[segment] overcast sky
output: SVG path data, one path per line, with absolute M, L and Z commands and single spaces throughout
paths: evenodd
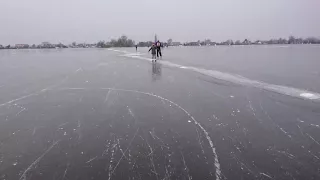
M 68 43 L 73 41 L 82 42 L 95 42 L 99 40 L 110 40 L 124 34 L 137 41 L 153 40 L 155 32 L 163 42 L 170 38 L 176 41 L 202 40 L 206 38 L 216 41 L 231 39 L 235 40 L 248 38 L 252 40 L 285 37 L 292 35 L 305 37 L 310 36 L 320 37 L 320 0 L 0 0 L 0 44 L 33 43 L 40 43 L 44 41 Z

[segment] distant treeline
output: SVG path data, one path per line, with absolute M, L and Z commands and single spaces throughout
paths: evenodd
M 189 46 L 197 46 L 224 45 L 259 45 L 264 44 L 266 45 L 271 44 L 269 45 L 276 44 L 320 44 L 320 39 L 313 37 L 309 37 L 304 39 L 302 38 L 296 38 L 293 36 L 291 36 L 287 39 L 283 38 L 267 40 L 261 40 L 251 41 L 248 39 L 242 40 L 244 41 L 236 40 L 237 41 L 229 40 L 221 42 L 214 42 L 209 39 L 204 40 L 204 41 L 188 42 L 182 44 L 180 45 Z
M 96 43 L 91 44 L 85 43 L 78 43 L 74 42 L 68 45 L 65 45 L 61 43 L 57 44 L 53 44 L 48 42 L 44 42 L 38 45 L 33 44 L 33 45 L 24 44 L 20 44 L 10 45 L 4 46 L 0 45 L 0 49 L 43 49 L 62 48 L 99 48 L 118 47 L 131 47 L 135 46 L 135 42 L 131 39 L 130 39 L 123 35 L 117 39 L 112 39 L 112 40 L 108 42 L 104 41 L 100 41 Z
M 120 37 L 116 40 L 117 39 L 112 39 L 110 42 L 100 41 L 97 43 L 97 47 L 100 48 L 117 47 L 131 47 L 135 46 L 135 42 L 127 37 L 127 36 L 124 35 Z
M 233 40 L 229 40 L 221 42 L 216 42 L 209 40 L 211 39 L 206 39 L 203 41 L 197 40 L 199 41 L 187 42 L 183 43 L 179 42 L 175 42 L 174 43 L 172 39 L 167 40 L 167 42 L 162 42 L 163 46 L 206 46 L 227 45 L 260 45 L 265 44 L 263 45 L 282 44 L 320 44 L 320 39 L 313 37 L 309 37 L 304 39 L 302 38 L 296 38 L 293 36 L 291 36 L 287 39 L 283 38 L 267 40 L 261 40 L 251 41 L 248 39 L 246 39 L 242 41 L 238 40 L 234 41 Z M 139 42 L 137 45 L 140 47 L 149 47 L 155 42 L 149 41 L 145 41 L 147 42 Z
M 136 44 L 133 40 L 128 38 L 128 37 L 124 35 L 116 39 L 112 39 L 109 41 L 100 41 L 94 44 L 80 43 L 73 42 L 73 43 L 69 45 L 65 45 L 61 43 L 57 44 L 52 44 L 48 42 L 44 42 L 38 45 L 32 44 L 34 45 L 22 44 L 17 44 L 13 46 L 11 45 L 4 46 L 0 45 L 0 49 L 32 49 L 55 48 L 98 48 L 121 47 L 133 47 L 136 45 L 140 47 L 150 47 L 154 42 L 152 41 L 140 42 Z M 221 42 L 215 42 L 209 39 L 205 39 L 204 41 L 197 40 L 199 41 L 181 43 L 179 42 L 173 42 L 172 39 L 167 40 L 167 42 L 162 42 L 162 46 L 205 46 L 228 45 L 257 45 L 288 44 L 320 44 L 320 39 L 315 37 L 301 38 L 296 38 L 293 36 L 291 36 L 287 39 L 283 38 L 266 40 L 262 40 L 250 41 L 248 38 L 242 41 L 238 40 L 234 41 L 233 40 L 229 40 Z

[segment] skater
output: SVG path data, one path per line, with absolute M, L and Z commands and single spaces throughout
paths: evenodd
M 138 47 L 139 46 L 135 45 L 136 51 L 137 52 Z
M 152 45 L 148 52 L 152 51 L 151 52 L 152 56 L 152 61 L 154 61 L 155 60 L 156 62 L 156 49 L 157 49 L 155 45 L 156 44 L 152 44 Z
M 161 45 L 160 41 L 157 41 L 156 44 L 157 52 L 157 56 L 158 58 L 160 54 L 161 59 L 162 57 L 161 49 L 162 43 Z

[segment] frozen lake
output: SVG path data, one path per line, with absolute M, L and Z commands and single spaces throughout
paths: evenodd
M 320 179 L 320 46 L 256 46 L 216 47 L 171 47 L 163 49 L 163 59 L 152 64 L 146 48 L 139 48 L 136 54 L 135 48 L 91 49 L 13 50 L 0 50 L 0 180 L 20 179 L 29 180 L 52 179 L 96 179 L 228 179 Z

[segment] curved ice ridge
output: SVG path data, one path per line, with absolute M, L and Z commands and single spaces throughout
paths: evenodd
M 316 92 L 312 92 L 307 90 L 300 89 L 279 85 L 271 84 L 264 82 L 249 79 L 241 76 L 218 71 L 214 70 L 211 70 L 200 68 L 189 66 L 185 66 L 173 63 L 166 61 L 162 60 L 157 62 L 167 66 L 172 67 L 188 70 L 189 70 L 205 75 L 218 79 L 230 82 L 241 85 L 262 89 L 286 95 L 293 97 L 320 102 L 320 94 Z M 125 54 L 122 56 L 138 59 L 150 61 L 152 61 L 152 59 L 150 58 L 142 57 L 138 54 L 134 55 L 130 54 Z M 118 52 L 127 53 L 124 51 L 116 50 Z

